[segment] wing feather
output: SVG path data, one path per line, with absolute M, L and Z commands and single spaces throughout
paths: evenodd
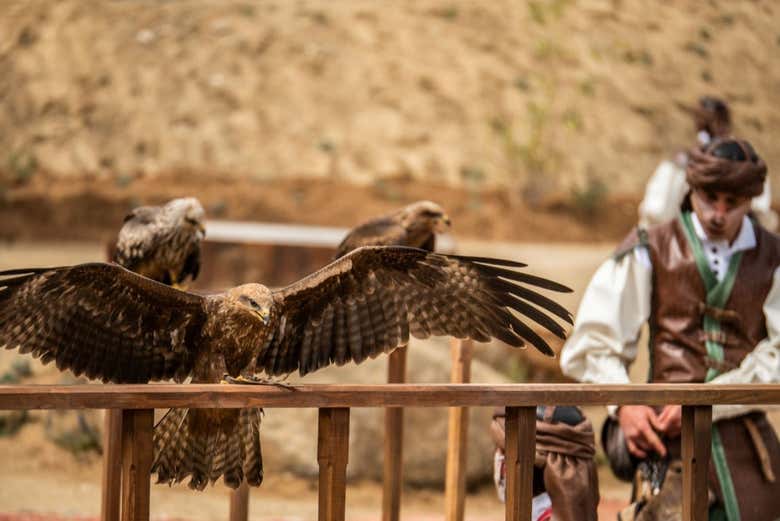
M 197 339 L 205 318 L 202 297 L 173 289 L 135 274 L 117 265 L 100 263 L 94 263 L 60 268 L 0 271 L 0 347 L 17 348 L 22 352 L 29 352 L 46 363 L 54 361 L 59 369 L 70 369 L 76 374 L 118 383 L 145 382 L 150 380 L 174 378 L 183 379 L 189 374 L 198 345 Z
M 419 249 L 393 246 L 359 248 L 300 281 L 274 292 L 278 319 L 287 324 L 284 339 L 276 338 L 258 354 L 258 368 L 272 374 L 285 374 L 296 370 L 304 374 L 333 363 L 359 362 L 406 344 L 410 334 L 423 338 L 432 335 L 447 335 L 484 341 L 496 338 L 520 348 L 527 341 L 546 354 L 555 356 L 546 341 L 523 320 L 529 319 L 560 337 L 565 337 L 565 330 L 554 318 L 559 318 L 571 323 L 571 314 L 558 304 L 527 286 L 562 292 L 571 290 L 561 284 L 516 270 L 525 265 L 512 261 L 475 257 L 439 255 Z

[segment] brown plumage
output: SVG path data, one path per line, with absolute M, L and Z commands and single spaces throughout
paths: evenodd
M 419 201 L 391 213 L 368 221 L 352 229 L 342 241 L 337 249 L 336 258 L 340 258 L 350 251 L 363 246 L 405 246 L 419 248 L 429 251 L 435 251 L 435 234 L 444 232 L 450 227 L 450 219 L 439 205 L 430 201 Z
M 184 283 L 188 277 L 195 281 L 200 268 L 200 243 L 205 233 L 204 223 L 205 213 L 199 201 L 194 198 L 178 198 L 170 201 L 163 206 L 146 206 L 136 208 L 125 217 L 124 223 L 118 235 L 115 251 L 114 261 L 130 270 L 157 281 L 170 285 L 176 285 Z
M 524 264 L 496 259 L 442 255 L 405 247 L 363 247 L 295 283 L 274 291 L 258 284 L 243 285 L 218 294 L 203 296 L 166 286 L 112 264 L 97 263 L 50 269 L 25 269 L 0 272 L 0 346 L 33 354 L 45 363 L 54 361 L 58 368 L 116 383 L 133 383 L 172 378 L 179 382 L 191 376 L 193 382 L 219 382 L 225 373 L 233 376 L 257 374 L 284 375 L 297 370 L 302 375 L 331 364 L 357 363 L 407 344 L 410 334 L 420 338 L 439 334 L 485 341 L 495 337 L 517 348 L 527 341 L 548 355 L 554 352 L 517 314 L 529 318 L 563 338 L 564 330 L 546 311 L 570 323 L 573 318 L 563 307 L 526 286 L 558 291 L 571 291 L 560 284 L 518 271 Z M 237 487 L 243 479 L 256 486 L 262 479 L 257 410 L 172 410 L 157 426 L 155 435 L 156 457 L 153 469 L 161 482 L 177 482 L 191 475 L 190 486 L 201 489 L 223 475 L 228 486 Z

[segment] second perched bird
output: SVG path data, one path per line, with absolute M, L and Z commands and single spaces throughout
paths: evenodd
M 439 205 L 430 201 L 419 201 L 383 216 L 368 221 L 352 229 L 342 241 L 337 249 L 336 258 L 342 257 L 350 251 L 362 246 L 406 246 L 419 248 L 429 251 L 435 251 L 435 232 L 443 233 L 450 227 L 450 219 Z
M 195 197 L 173 199 L 163 206 L 144 206 L 136 208 L 126 216 L 118 236 L 113 260 L 125 268 L 167 285 L 181 285 L 189 278 L 196 280 L 200 267 L 200 244 L 205 234 L 204 222 L 205 212 L 199 201 Z

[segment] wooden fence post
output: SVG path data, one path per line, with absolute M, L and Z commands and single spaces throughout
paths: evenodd
M 122 511 L 122 521 L 148 521 L 150 517 L 150 473 L 153 460 L 153 439 L 154 409 L 130 409 L 123 411 L 122 420 L 122 488 L 123 492 Z
M 506 521 L 531 521 L 533 467 L 535 456 L 536 407 L 506 407 L 505 435 L 506 499 Z
M 118 521 L 120 517 L 121 482 L 122 468 L 122 419 L 123 411 L 119 409 L 105 409 L 103 444 L 103 465 L 101 511 L 101 521 Z
M 712 406 L 682 406 L 682 430 L 683 494 L 683 521 L 708 521 L 708 472 L 711 454 L 712 420 Z
M 447 450 L 445 492 L 445 521 L 463 521 L 465 508 L 465 492 L 467 461 L 467 443 L 469 412 L 468 407 L 450 407 L 449 412 L 448 441 Z M 470 372 L 473 349 L 473 341 L 469 339 L 465 340 L 453 339 L 451 341 L 451 356 L 452 360 L 451 377 L 451 383 L 470 383 Z
M 385 408 L 385 429 L 383 475 L 382 521 L 399 521 L 403 480 L 402 463 L 403 455 L 403 422 L 404 412 L 403 408 Z M 389 355 L 388 364 L 388 383 L 406 383 L 406 364 L 408 347 L 404 346 L 395 350 Z
M 246 481 L 243 481 L 239 488 L 231 491 L 230 494 L 230 498 L 229 521 L 247 521 L 248 517 L 249 501 L 249 487 Z
M 345 521 L 346 469 L 348 460 L 349 440 L 349 408 L 320 408 L 319 413 L 318 442 L 319 485 L 319 500 L 318 521 Z

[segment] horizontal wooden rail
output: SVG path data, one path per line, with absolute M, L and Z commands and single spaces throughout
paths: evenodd
M 68 386 L 26 385 L 0 386 L 0 409 L 75 409 L 90 408 L 123 409 L 122 456 L 122 520 L 147 521 L 150 517 L 148 476 L 153 456 L 152 441 L 153 409 L 171 407 L 208 408 L 265 407 L 319 407 L 318 461 L 320 466 L 318 519 L 322 521 L 345 521 L 346 471 L 348 456 L 349 411 L 351 407 L 428 407 L 507 406 L 507 482 L 506 521 L 526 521 L 530 519 L 534 454 L 535 406 L 539 404 L 573 405 L 622 404 L 683 404 L 682 447 L 683 473 L 683 521 L 707 521 L 707 473 L 710 457 L 711 406 L 715 404 L 780 404 L 780 385 L 641 384 L 627 385 L 529 384 L 482 385 L 476 384 L 299 385 L 292 389 L 252 385 L 199 385 L 147 384 L 143 385 L 80 385 Z
M 443 407 L 502 406 L 525 407 L 540 404 L 571 405 L 602 405 L 606 404 L 661 405 L 668 404 L 691 405 L 733 404 L 756 405 L 780 404 L 780 384 L 754 385 L 664 384 L 600 385 L 566 384 L 503 384 L 493 385 L 471 384 L 393 384 L 367 385 L 311 384 L 294 386 L 293 390 L 264 385 L 175 384 L 101 385 L 0 385 L 0 410 L 39 409 L 142 409 L 175 407 L 206 408 L 276 407 L 289 408 L 390 407 Z

